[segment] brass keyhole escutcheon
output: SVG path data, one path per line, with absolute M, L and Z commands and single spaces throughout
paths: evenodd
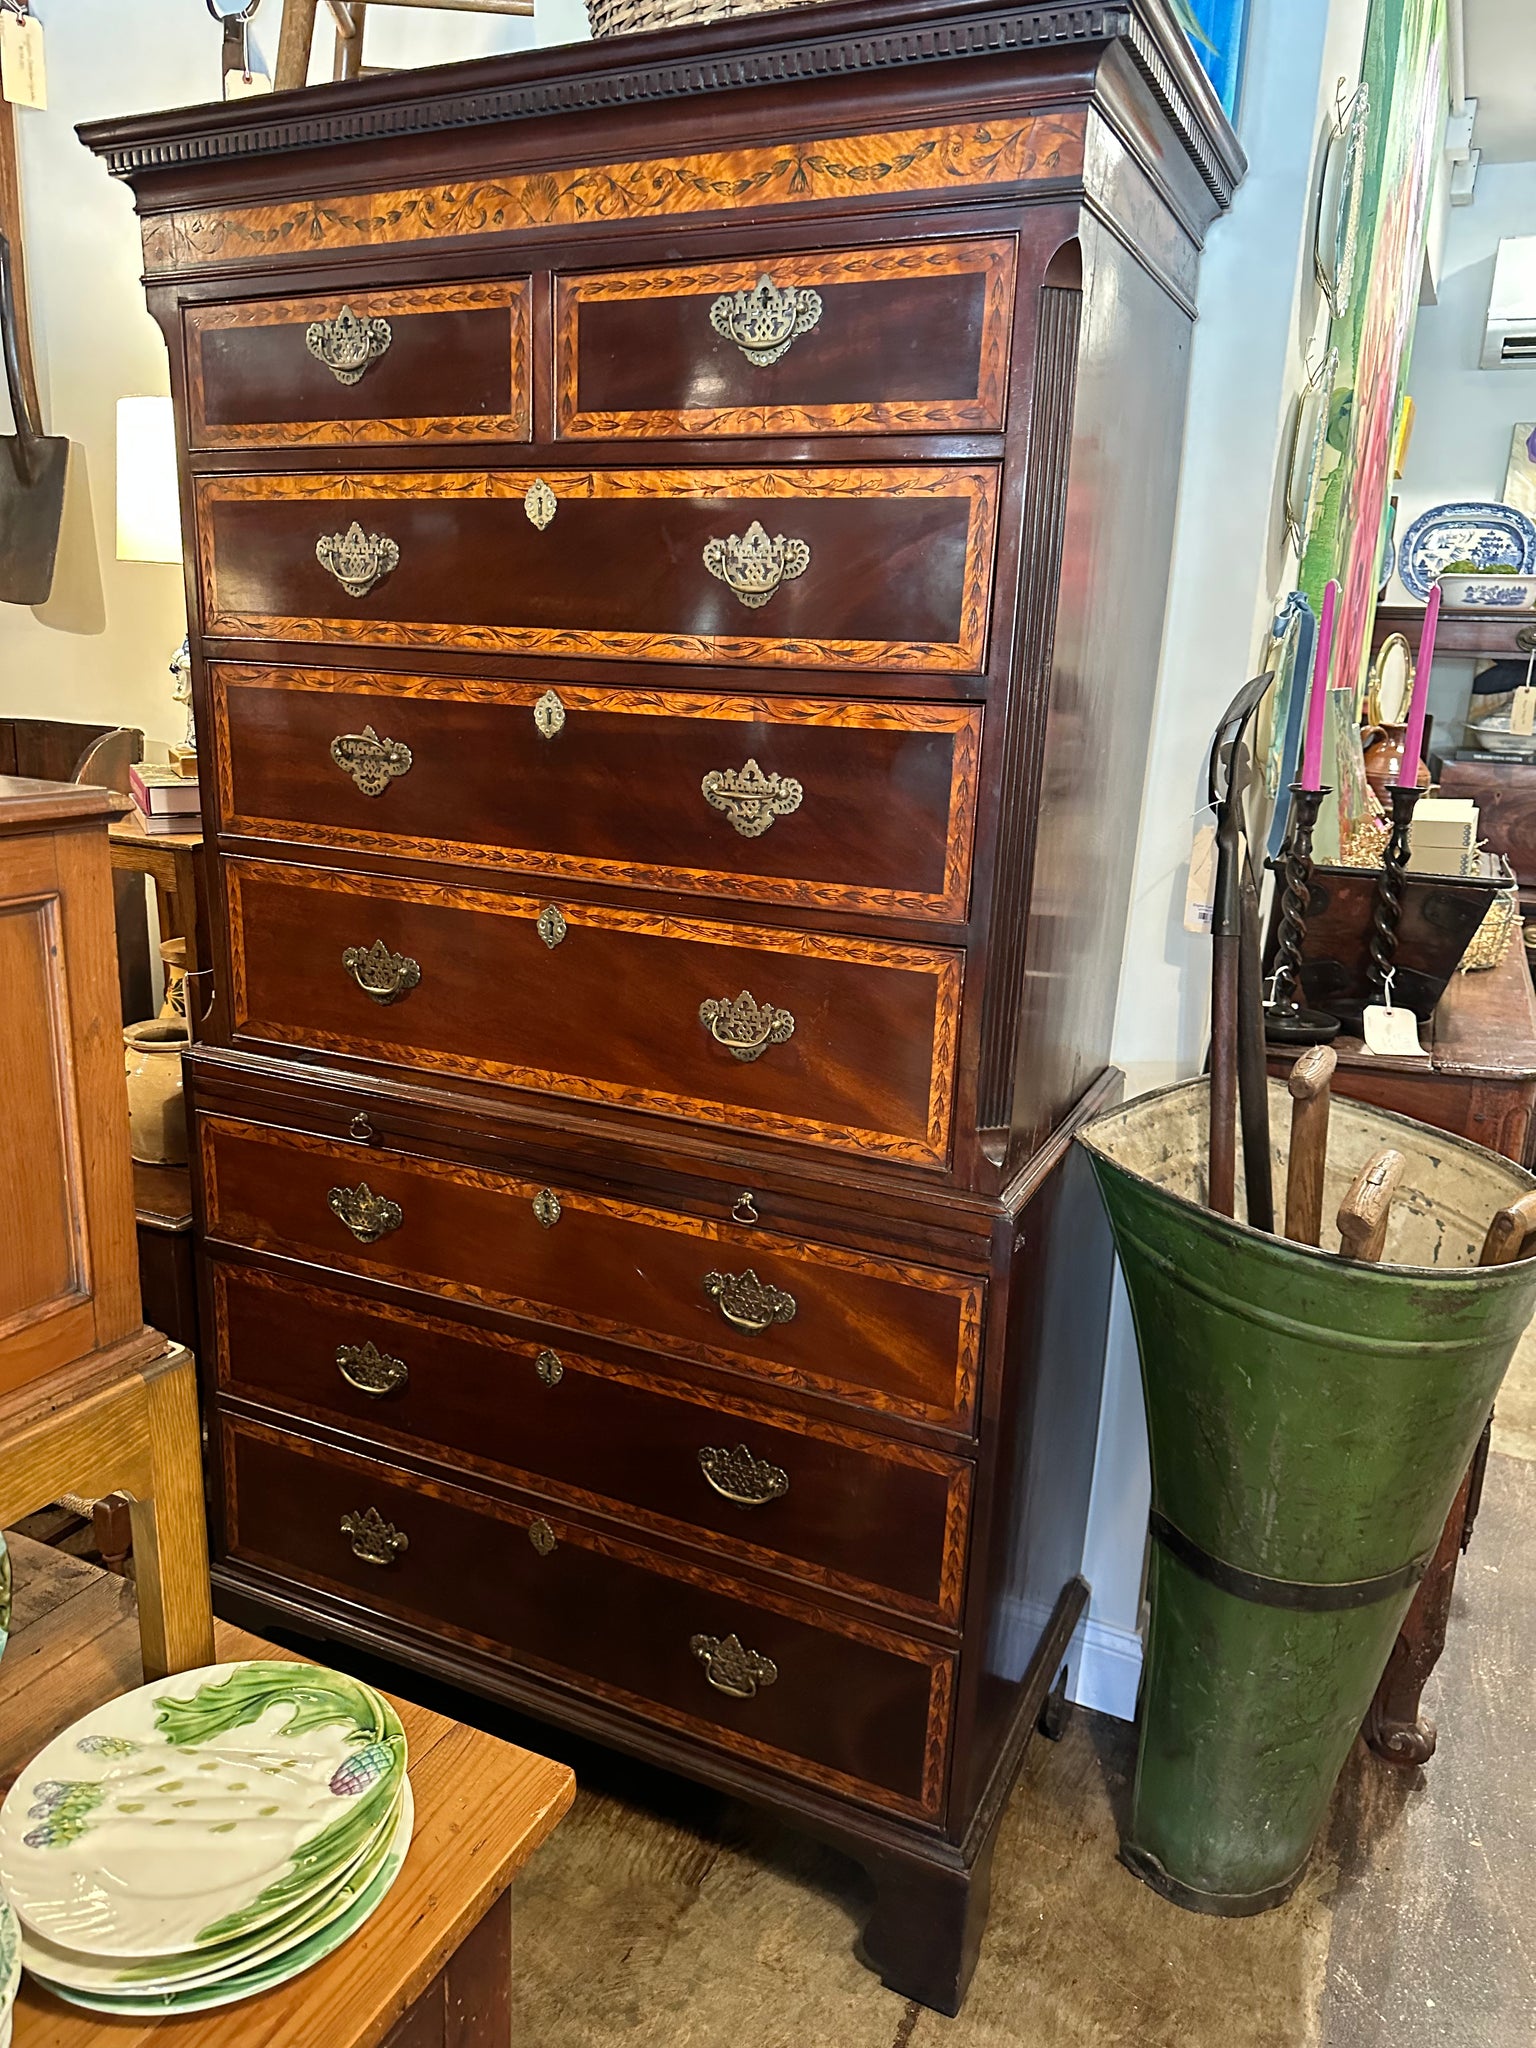
M 557 1547 L 557 1539 L 553 1530 L 547 1522 L 541 1519 L 533 1522 L 528 1529 L 528 1535 L 531 1546 L 540 1557 L 546 1557 L 552 1554 Z
M 552 1388 L 559 1384 L 564 1375 L 564 1365 L 558 1354 L 547 1348 L 539 1352 L 535 1361 L 535 1372 L 543 1385 Z

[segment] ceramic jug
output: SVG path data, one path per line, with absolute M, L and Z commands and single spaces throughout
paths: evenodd
M 156 1019 L 127 1026 L 123 1031 L 130 1121 L 131 1155 L 136 1162 L 153 1165 L 181 1165 L 187 1163 L 187 1140 L 181 1057 L 191 1038 L 185 1020 Z

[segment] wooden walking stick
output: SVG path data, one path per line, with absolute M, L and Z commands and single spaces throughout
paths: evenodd
M 1284 1231 L 1289 1240 L 1313 1246 L 1320 1245 L 1324 1183 L 1330 1111 L 1330 1088 L 1337 1061 L 1333 1047 L 1319 1044 L 1306 1050 L 1295 1062 L 1287 1083 L 1292 1103 Z
M 1523 1256 L 1528 1237 L 1536 1230 L 1536 1191 L 1525 1195 L 1496 1212 L 1489 1226 L 1478 1262 L 1480 1268 L 1513 1262 Z
M 1384 1247 L 1392 1202 L 1407 1165 L 1404 1155 L 1388 1147 L 1374 1156 L 1356 1176 L 1336 1216 L 1341 1238 L 1341 1256 L 1361 1261 L 1380 1261 Z

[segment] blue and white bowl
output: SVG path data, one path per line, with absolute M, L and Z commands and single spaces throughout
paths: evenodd
M 1452 610 L 1497 611 L 1515 613 L 1529 613 L 1536 610 L 1536 575 L 1503 575 L 1493 576 L 1468 573 L 1443 574 L 1440 579 L 1445 608 Z

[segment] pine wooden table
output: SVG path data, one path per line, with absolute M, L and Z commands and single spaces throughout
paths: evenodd
M 408 1741 L 417 1818 L 404 1870 L 372 1919 L 332 1956 L 290 1983 L 245 2003 L 178 2018 L 138 2020 L 97 2017 L 63 2004 L 25 1980 L 15 2011 L 14 2048 L 268 2048 L 507 2048 L 510 2041 L 511 1885 L 518 1871 L 569 1808 L 576 1784 L 570 1769 L 395 1698 Z M 11 1540 L 17 1594 L 10 1645 L 0 1663 L 0 1792 L 55 1734 L 85 1712 L 142 1682 L 134 1595 L 128 1583 L 18 1536 Z M 215 1623 L 218 1659 L 292 1656 L 224 1623 Z

